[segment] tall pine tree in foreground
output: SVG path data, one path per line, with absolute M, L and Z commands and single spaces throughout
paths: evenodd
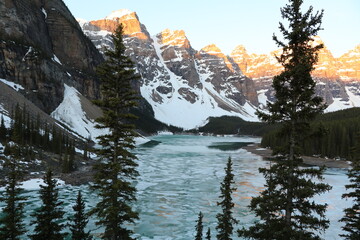
M 345 215 L 340 221 L 346 224 L 341 228 L 347 233 L 340 236 L 348 240 L 355 240 L 360 239 L 360 132 L 357 137 L 357 143 L 354 148 L 352 162 L 352 168 L 348 170 L 348 177 L 351 183 L 345 186 L 347 190 L 351 190 L 347 193 L 343 194 L 342 198 L 345 198 L 353 200 L 353 204 L 352 207 L 346 208 L 344 211 Z
M 120 240 L 121 239 L 131 239 L 132 232 L 125 226 L 139 218 L 138 214 L 132 209 L 131 205 L 136 199 L 136 190 L 131 181 L 135 179 L 138 175 L 136 168 L 136 156 L 130 151 L 135 148 L 134 141 L 134 136 L 136 136 L 133 125 L 128 122 L 135 117 L 129 113 L 129 109 L 136 106 L 136 94 L 131 87 L 131 82 L 135 81 L 139 78 L 135 75 L 134 65 L 130 58 L 125 55 L 125 47 L 123 43 L 122 32 L 123 32 L 121 24 L 113 34 L 114 50 L 108 50 L 106 53 L 106 61 L 98 69 L 98 75 L 101 81 L 101 100 L 94 102 L 103 109 L 103 116 L 97 119 L 97 127 L 101 129 L 107 129 L 108 133 L 98 137 L 101 148 L 97 149 L 96 152 L 100 158 L 99 162 L 95 167 L 96 173 L 94 177 L 94 187 L 98 192 L 100 200 L 92 211 L 97 214 L 98 218 L 97 224 L 106 228 L 102 239 Z
M 232 239 L 233 229 L 234 229 L 233 225 L 237 224 L 238 222 L 233 216 L 233 210 L 234 204 L 232 200 L 232 193 L 237 189 L 233 187 L 234 181 L 234 175 L 232 172 L 232 161 L 229 156 L 225 171 L 225 176 L 220 188 L 221 193 L 220 197 L 222 201 L 217 203 L 218 206 L 221 206 L 222 212 L 216 215 L 218 222 L 216 228 L 218 232 L 217 239 L 222 240 L 228 240 Z
M 72 236 L 71 240 L 91 240 L 92 238 L 89 231 L 87 233 L 85 230 L 88 220 L 87 215 L 85 211 L 85 203 L 82 197 L 81 191 L 79 191 L 77 197 L 76 204 L 72 207 L 75 212 L 74 216 L 69 220 L 71 220 L 70 229 Z
M 278 156 L 269 169 L 263 168 L 259 170 L 264 176 L 266 181 L 265 189 L 259 196 L 252 199 L 250 208 L 260 220 L 248 229 L 239 230 L 239 235 L 246 238 L 255 239 L 286 239 L 290 240 L 321 239 L 318 235 L 328 228 L 329 222 L 325 216 L 326 204 L 318 204 L 312 200 L 314 196 L 326 192 L 332 188 L 327 184 L 314 182 L 314 180 L 322 180 L 323 168 L 299 168 L 302 162 L 300 144 L 309 131 L 309 122 L 314 119 L 316 115 L 322 112 L 324 108 L 321 98 L 314 96 L 315 81 L 311 78 L 311 73 L 318 58 L 317 51 L 324 46 L 314 44 L 313 38 L 321 28 L 323 11 L 314 13 L 311 6 L 305 13 L 301 13 L 302 0 L 289 0 L 289 4 L 281 9 L 282 18 L 287 21 L 288 27 L 281 23 L 279 27 L 285 41 L 279 40 L 276 36 L 272 37 L 278 45 L 283 48 L 283 52 L 277 59 L 284 69 L 280 74 L 274 77 L 273 84 L 276 99 L 274 103 L 268 102 L 268 113 L 259 113 L 259 117 L 264 121 L 270 123 L 281 123 L 282 133 L 288 141 L 284 146 L 278 146 L 278 149 L 273 149 Z
M 35 227 L 34 234 L 29 236 L 33 240 L 42 240 L 46 239 L 57 240 L 63 240 L 65 235 L 62 231 L 65 225 L 60 223 L 63 217 L 64 213 L 62 209 L 62 203 L 59 199 L 59 191 L 57 187 L 57 180 L 53 179 L 53 174 L 51 170 L 48 170 L 43 180 L 45 185 L 40 185 L 40 197 L 42 201 L 42 205 L 33 215 L 36 219 L 32 223 L 36 225 Z
M 202 240 L 203 232 L 203 216 L 202 212 L 199 212 L 196 228 L 194 229 L 196 229 L 196 233 L 195 240 Z
M 26 198 L 20 195 L 23 190 L 20 186 L 20 181 L 22 180 L 24 173 L 19 162 L 14 158 L 10 156 L 5 162 L 4 167 L 6 174 L 4 184 L 5 182 L 5 191 L 1 197 L 0 196 L 0 201 L 5 202 L 5 206 L 1 212 L 3 216 L 0 220 L 0 239 L 5 240 L 16 240 L 21 239 L 21 236 L 26 232 L 24 226 L 23 220 L 25 216 L 24 215 L 24 202 Z

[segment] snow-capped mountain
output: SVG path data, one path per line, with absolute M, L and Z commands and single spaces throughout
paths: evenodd
M 184 31 L 167 29 L 154 36 L 150 36 L 145 26 L 141 24 L 136 13 L 125 10 L 112 12 L 106 19 L 82 23 L 83 31 L 94 43 L 101 52 L 106 47 L 111 47 L 110 33 L 122 22 L 124 29 L 124 41 L 127 48 L 127 53 L 135 63 L 138 71 L 142 78 L 139 88 L 140 93 L 152 106 L 155 114 L 155 118 L 165 123 L 186 128 L 187 129 L 203 125 L 210 116 L 232 115 L 241 117 L 246 120 L 256 121 L 257 119 L 254 113 L 258 103 L 254 82 L 243 74 L 239 67 L 235 64 L 214 45 L 209 45 L 198 51 L 192 48 L 190 43 L 186 36 Z
M 238 45 L 228 57 L 214 44 L 206 46 L 200 50 L 193 49 L 183 30 L 171 30 L 167 29 L 152 37 L 135 13 L 128 10 L 119 10 L 112 13 L 105 19 L 81 23 L 84 32 L 102 52 L 106 47 L 112 47 L 111 40 L 111 34 L 121 22 L 124 27 L 124 38 L 128 54 L 136 64 L 137 69 L 142 77 L 142 81 L 138 86 L 142 96 L 149 102 L 154 110 L 156 119 L 166 123 L 187 128 L 191 128 L 202 125 L 209 116 L 232 115 L 238 116 L 246 120 L 256 121 L 255 109 L 265 105 L 267 100 L 274 100 L 271 85 L 271 78 L 282 71 L 282 67 L 277 61 L 275 56 L 281 54 L 281 48 L 268 54 L 251 54 L 247 52 L 245 46 Z M 318 83 L 317 94 L 321 95 L 329 106 L 328 111 L 332 111 L 360 105 L 360 96 L 358 92 L 360 88 L 360 46 L 338 58 L 334 57 L 326 45 L 319 53 L 319 60 L 313 74 Z M 313 44 L 324 44 L 320 38 L 315 37 Z
M 115 11 L 104 19 L 89 22 L 82 20 L 76 21 L 62 1 L 39 2 L 26 0 L 16 5 L 6 6 L 0 5 L 0 77 L 3 81 L 0 84 L 20 87 L 15 89 L 17 102 L 10 98 L 8 87 L 4 88 L 5 93 L 0 96 L 0 105 L 9 113 L 16 103 L 22 104 L 22 98 L 38 108 L 37 112 L 42 112 L 45 117 L 50 115 L 82 136 L 94 135 L 92 128 L 92 118 L 87 115 L 92 111 L 86 111 L 91 102 L 84 104 L 85 100 L 75 104 L 72 100 L 87 98 L 93 99 L 99 97 L 99 84 L 94 70 L 104 59 L 99 52 L 112 47 L 111 34 L 121 22 L 124 27 L 124 41 L 127 47 L 127 53 L 133 60 L 142 79 L 134 86 L 143 97 L 139 109 L 165 123 L 187 128 L 191 128 L 203 125 L 210 116 L 233 115 L 252 121 L 257 121 L 254 111 L 274 98 L 270 79 L 282 69 L 273 56 L 281 50 L 268 54 L 255 55 L 247 52 L 244 46 L 239 46 L 228 56 L 213 44 L 199 50 L 193 49 L 184 31 L 167 29 L 153 36 L 140 21 L 136 13 L 128 10 Z M 328 111 L 360 105 L 359 96 L 360 46 L 338 58 L 334 58 L 326 47 L 320 54 L 320 60 L 314 74 L 319 83 L 317 91 L 329 105 Z M 76 106 L 77 119 L 68 118 L 70 109 L 66 105 Z
M 334 111 L 354 107 L 360 107 L 360 46 L 359 46 L 338 58 L 335 58 L 330 51 L 319 37 L 315 37 L 313 45 L 324 44 L 324 48 L 319 51 L 319 59 L 312 74 L 317 82 L 316 91 L 318 95 L 322 96 L 328 107 L 325 111 Z M 281 55 L 281 48 L 268 54 L 250 54 L 246 51 L 245 47 L 240 45 L 234 49 L 230 56 L 239 67 L 243 70 L 244 74 L 250 77 L 254 80 L 258 94 L 260 106 L 265 105 L 267 100 L 272 101 L 274 93 L 271 87 L 272 77 L 280 73 L 283 68 L 277 61 L 275 56 Z

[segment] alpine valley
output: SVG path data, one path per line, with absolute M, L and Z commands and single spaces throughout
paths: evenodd
M 234 193 L 234 217 L 241 219 L 238 230 L 258 220 L 247 207 L 254 196 L 264 189 L 264 179 L 258 168 L 268 168 L 272 163 L 265 158 L 271 150 L 264 148 L 276 143 L 273 137 L 277 133 L 260 122 L 255 112 L 266 109 L 266 102 L 274 100 L 274 91 L 271 86 L 272 78 L 282 70 L 275 57 L 282 49 L 266 54 L 249 54 L 245 47 L 240 45 L 229 54 L 225 54 L 214 44 L 195 50 L 183 30 L 165 30 L 160 33 L 149 33 L 135 12 L 123 9 L 112 12 L 104 19 L 89 21 L 76 19 L 62 0 L 0 0 L 0 194 L 2 200 L 8 171 L 7 164 L 13 160 L 27 172 L 23 184 L 27 199 L 22 201 L 27 234 L 33 234 L 35 225 L 33 221 L 43 202 L 39 201 L 39 184 L 44 184 L 42 178 L 46 169 L 54 169 L 54 178 L 61 179 L 60 193 L 61 207 L 65 214 L 61 222 L 69 226 L 66 222 L 74 211 L 75 191 L 80 190 L 84 193 L 85 205 L 88 209 L 96 206 L 99 196 L 90 186 L 94 179 L 94 164 L 101 162 L 111 162 L 92 152 L 97 147 L 96 136 L 108 134 L 107 129 L 96 128 L 95 119 L 102 116 L 102 110 L 92 102 L 101 98 L 101 83 L 96 70 L 105 60 L 104 51 L 113 48 L 112 33 L 123 23 L 126 54 L 133 60 L 139 80 L 131 84 L 139 98 L 139 105 L 130 111 L 140 117 L 134 123 L 139 134 L 135 139 L 137 148 L 132 149 L 132 144 L 125 144 L 123 148 L 131 148 L 138 159 L 136 163 L 120 160 L 126 165 L 111 165 L 123 170 L 109 175 L 117 177 L 137 164 L 139 175 L 136 179 L 124 173 L 123 178 L 131 178 L 132 183 L 120 184 L 126 188 L 137 187 L 135 208 L 140 218 L 133 227 L 135 239 L 193 239 L 196 214 L 200 211 L 205 213 L 204 221 L 210 228 L 215 228 L 219 208 L 218 204 L 224 171 L 224 160 L 234 158 L 235 185 L 237 189 Z M 354 144 L 355 133 L 360 130 L 360 108 L 360 45 L 337 58 L 325 47 L 319 52 L 319 60 L 312 74 L 317 83 L 316 93 L 322 96 L 328 107 L 317 123 L 325 130 L 330 129 L 328 138 L 305 145 L 312 160 L 322 165 L 326 157 L 339 159 L 347 157 Z M 326 159 L 337 168 L 330 168 L 325 172 L 324 181 L 333 185 L 333 190 L 314 199 L 328 204 L 330 227 L 323 237 L 330 240 L 335 239 L 343 232 L 339 220 L 343 215 L 343 209 L 349 205 L 349 200 L 341 198 L 349 181 L 343 168 L 350 166 L 346 161 Z M 106 237 L 103 227 L 95 224 L 98 219 L 91 215 L 88 228 L 94 238 Z M 0 217 L 4 216 L 5 202 L 0 200 Z M 186 131 L 195 131 L 198 135 L 172 134 Z M 313 148 L 320 151 L 322 158 L 314 158 Z M 130 195 L 120 195 L 126 201 L 134 197 Z M 314 44 L 322 43 L 321 37 L 315 37 Z M 132 135 L 125 135 L 126 142 L 132 142 Z M 245 145 L 253 148 L 254 154 L 244 149 Z M 264 138 L 271 144 L 258 145 Z M 227 126 L 236 132 L 227 133 Z M 209 132 L 217 136 L 202 136 Z M 205 131 L 205 127 L 219 131 Z M 102 149 L 114 147 L 110 143 Z M 133 155 L 125 151 L 120 151 L 124 155 Z M 232 137 L 219 135 L 237 134 Z M 209 127 L 215 117 L 216 123 Z
M 99 97 L 99 82 L 95 74 L 95 68 L 104 60 L 103 53 L 105 49 L 112 47 L 111 34 L 121 22 L 124 27 L 124 41 L 127 48 L 127 54 L 134 62 L 141 80 L 133 85 L 141 97 L 138 112 L 146 116 L 164 127 L 171 125 L 185 129 L 197 128 L 204 125 L 209 117 L 236 116 L 248 121 L 258 121 L 255 110 L 264 108 L 267 100 L 273 101 L 272 77 L 281 71 L 281 67 L 277 62 L 275 57 L 281 50 L 259 55 L 248 53 L 243 45 L 238 46 L 228 55 L 224 54 L 214 43 L 199 50 L 193 49 L 183 30 L 166 30 L 154 35 L 150 34 L 135 12 L 124 10 L 114 11 L 104 19 L 92 21 L 76 20 L 62 1 L 26 0 L 5 0 L 0 3 L 0 107 L 0 111 L 10 125 L 10 113 L 16 104 L 26 105 L 33 115 L 39 114 L 50 122 L 59 122 L 78 136 L 95 138 L 99 133 L 94 127 L 94 120 L 102 112 L 89 101 Z M 317 82 L 317 94 L 321 95 L 328 105 L 327 111 L 331 111 L 360 106 L 360 45 L 338 58 L 334 57 L 326 47 L 321 50 L 319 60 L 313 75 Z M 316 38 L 315 43 L 321 43 L 321 38 Z

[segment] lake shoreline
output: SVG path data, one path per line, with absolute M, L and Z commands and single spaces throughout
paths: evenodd
M 331 159 L 326 158 L 303 156 L 303 160 L 306 165 L 315 166 L 324 166 L 330 168 L 350 168 L 350 164 L 348 161 Z M 249 144 L 248 146 L 242 147 L 246 150 L 252 153 L 260 156 L 264 158 L 265 159 L 269 159 L 270 161 L 273 157 L 272 154 L 272 150 L 268 148 L 262 148 L 259 143 L 255 143 L 253 144 Z

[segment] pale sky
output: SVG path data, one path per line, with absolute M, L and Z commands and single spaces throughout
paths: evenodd
M 151 35 L 155 35 L 165 29 L 178 30 L 184 30 L 193 48 L 199 50 L 205 46 L 214 43 L 227 55 L 238 45 L 244 45 L 249 53 L 267 53 L 278 48 L 272 40 L 273 33 L 281 36 L 278 32 L 278 24 L 281 20 L 280 8 L 286 5 L 289 0 L 184 0 L 180 1 L 158 0 L 128 0 L 124 1 L 118 0 L 63 0 L 75 17 L 87 20 L 94 20 L 103 19 L 113 11 L 121 9 L 128 9 L 137 13 L 141 23 L 145 25 Z M 315 11 L 325 9 L 322 26 L 324 30 L 320 31 L 319 35 L 336 58 L 360 44 L 360 0 L 304 0 L 303 13 L 311 4 Z

